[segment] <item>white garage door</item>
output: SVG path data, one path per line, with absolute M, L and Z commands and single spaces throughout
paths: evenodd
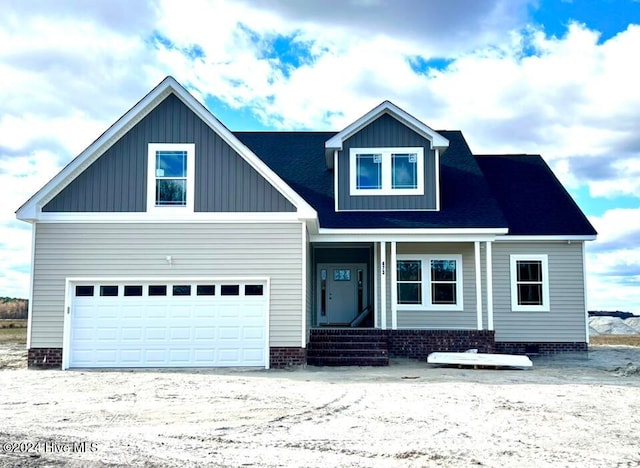
M 256 366 L 267 367 L 267 337 L 268 297 L 265 282 L 162 282 L 116 283 L 108 281 L 90 284 L 84 283 L 71 284 L 72 303 L 70 313 L 69 368 L 101 367 L 183 367 Z

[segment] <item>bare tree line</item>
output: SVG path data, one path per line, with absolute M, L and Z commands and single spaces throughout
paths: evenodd
M 26 319 L 28 315 L 28 300 L 24 299 L 11 298 L 5 297 L 0 297 L 0 319 Z

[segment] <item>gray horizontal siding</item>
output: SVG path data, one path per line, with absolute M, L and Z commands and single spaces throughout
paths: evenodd
M 397 243 L 397 254 L 457 254 L 462 255 L 463 265 L 463 311 L 435 311 L 431 310 L 417 311 L 404 311 L 398 310 L 398 328 L 403 328 L 476 329 L 477 325 L 474 246 L 470 243 Z M 388 285 L 387 299 L 388 325 L 391 325 L 391 313 L 390 286 Z M 390 273 L 386 276 L 390 278 Z
M 364 128 L 346 140 L 338 158 L 338 197 L 339 210 L 399 210 L 436 209 L 435 158 L 435 151 L 431 149 L 430 142 L 388 114 L 384 114 Z M 367 148 L 370 147 L 424 147 L 425 194 L 420 196 L 350 196 L 350 182 L 349 149 L 354 148 Z
M 31 347 L 62 347 L 65 277 L 184 277 L 188 276 L 217 277 L 231 276 L 270 277 L 271 283 L 270 346 L 300 346 L 303 308 L 302 299 L 302 252 L 301 225 L 297 223 L 257 224 L 38 224 L 36 233 Z M 168 254 L 173 257 L 173 265 L 168 265 L 165 258 Z
M 494 242 L 493 250 L 494 323 L 497 341 L 544 342 L 586 342 L 586 337 L 582 245 L 579 241 L 569 244 L 565 242 L 529 243 L 512 243 Z M 514 254 L 548 254 L 550 312 L 532 312 L 512 311 L 511 303 L 510 256 Z
M 296 210 L 290 202 L 261 176 L 218 135 L 172 93 L 112 146 L 43 208 L 44 212 L 146 212 L 148 143 L 195 143 L 195 212 L 291 212 Z

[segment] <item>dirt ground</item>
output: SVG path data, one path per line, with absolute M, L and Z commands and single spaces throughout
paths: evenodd
M 399 359 L 386 368 L 313 368 L 289 370 L 236 370 L 38 371 L 25 369 L 25 353 L 22 345 L 3 345 L 0 349 L 0 466 L 41 467 L 80 466 L 296 466 L 325 467 L 344 466 L 383 467 L 406 466 L 591 466 L 640 466 L 640 348 L 593 346 L 588 358 L 572 356 L 534 360 L 533 370 L 481 370 L 432 367 L 426 363 Z

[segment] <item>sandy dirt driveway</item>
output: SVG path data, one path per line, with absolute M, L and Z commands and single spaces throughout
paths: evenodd
M 306 466 L 317 467 L 470 466 L 516 467 L 539 466 L 640 466 L 640 348 L 593 347 L 588 358 L 536 359 L 533 371 L 434 368 L 418 361 L 397 360 L 387 368 L 312 368 L 291 370 L 69 371 L 37 371 L 24 369 L 24 351 L 17 346 L 0 350 L 0 466 L 147 466 Z

